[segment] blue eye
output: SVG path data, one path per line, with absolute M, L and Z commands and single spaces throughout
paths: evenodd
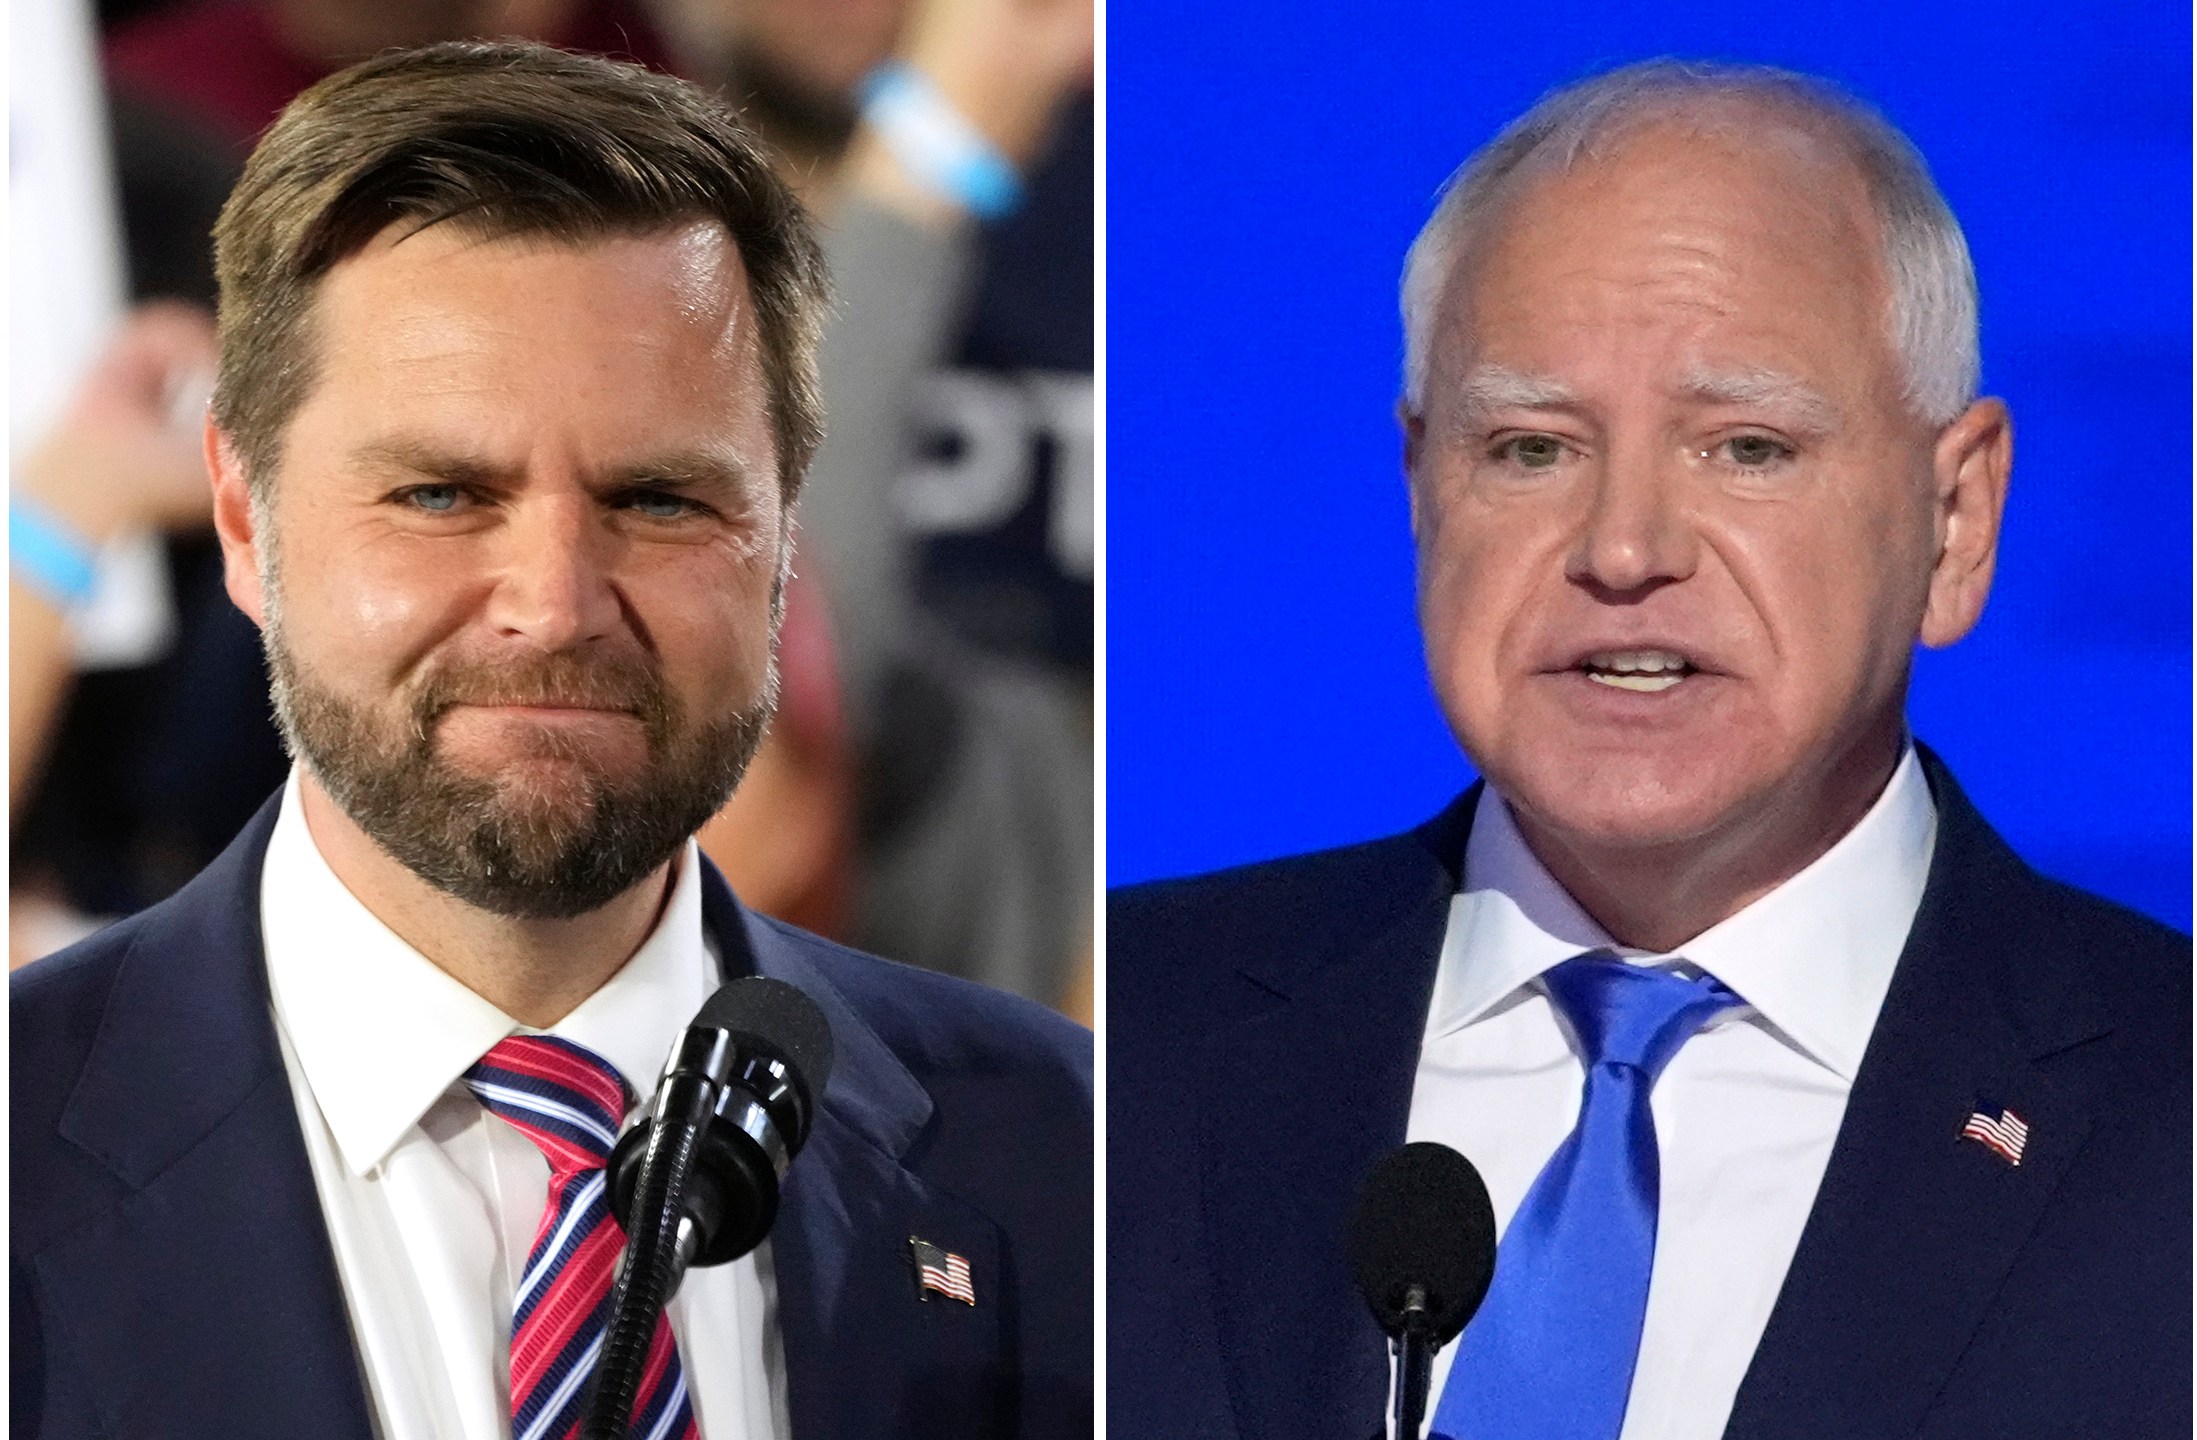
M 630 507 L 650 518 L 668 520 L 682 518 L 695 510 L 694 502 L 680 496 L 659 491 L 638 491 L 631 495 L 627 502 Z
M 413 488 L 406 492 L 406 500 L 416 508 L 437 513 L 445 513 L 455 509 L 460 499 L 458 487 L 451 485 L 428 485 Z

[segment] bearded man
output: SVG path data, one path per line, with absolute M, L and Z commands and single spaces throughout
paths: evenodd
M 230 595 L 263 630 L 276 711 L 296 764 L 288 784 L 221 858 L 174 898 L 18 975 L 12 996 L 14 1429 L 22 1435 L 563 1436 L 575 1427 L 606 1317 L 616 1222 L 560 1195 L 600 1194 L 601 1156 L 575 1168 L 492 1108 L 490 1074 L 550 1069 L 603 1096 L 609 1124 L 647 1094 L 672 1040 L 722 980 L 761 973 L 806 991 L 830 1023 L 837 1060 L 769 1242 L 733 1264 L 691 1271 L 667 1311 L 673 1343 L 642 1386 L 651 1435 L 1087 1434 L 1090 1426 L 1090 1036 L 1014 998 L 870 959 L 742 909 L 690 839 L 734 787 L 772 714 L 775 642 L 796 493 L 820 431 L 813 358 L 825 281 L 806 219 L 747 134 L 714 102 L 681 82 L 536 46 L 457 44 L 369 60 L 301 95 L 261 142 L 217 229 L 223 360 L 206 436 Z M 911 1256 L 963 1262 L 948 1290 L 923 1283 Z

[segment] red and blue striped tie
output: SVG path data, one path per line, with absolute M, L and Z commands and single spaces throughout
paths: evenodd
M 552 1172 L 545 1211 L 517 1291 L 511 1328 L 510 1371 L 513 1440 L 567 1440 L 580 1429 L 584 1397 L 611 1319 L 611 1290 L 623 1234 L 609 1207 L 604 1169 L 629 1101 L 623 1080 L 611 1064 L 580 1045 L 552 1036 L 512 1036 L 496 1044 L 464 1077 L 486 1108 L 523 1132 L 547 1158 Z M 694 1440 L 697 1434 L 679 1357 L 667 1322 L 658 1317 L 631 1431 L 639 1440 Z

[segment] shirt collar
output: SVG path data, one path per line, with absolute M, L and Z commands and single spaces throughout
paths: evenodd
M 631 959 L 602 987 L 546 1032 L 525 1027 L 425 958 L 378 919 L 328 867 L 308 829 L 293 768 L 262 870 L 262 931 L 274 1011 L 348 1167 L 361 1176 L 376 1168 L 423 1114 L 495 1043 L 513 1033 L 551 1033 L 586 1046 L 613 1064 L 638 1096 L 648 1096 L 672 1042 L 715 985 L 718 970 L 703 937 L 699 856 L 691 839 L 679 859 L 677 881 L 657 925 Z
M 1910 744 L 1882 794 L 1858 824 L 1814 862 L 1761 898 L 1666 956 L 1619 947 L 1553 878 L 1524 842 L 1506 803 L 1491 787 L 1482 791 L 1467 842 L 1463 889 L 1453 898 L 1429 1019 L 1429 1036 L 1448 1033 L 1478 1020 L 1557 963 L 1591 949 L 1608 949 L 1646 963 L 1681 962 L 1712 975 L 1744 999 L 1783 1039 L 1851 1083 L 1922 896 L 1935 839 L 1936 812 L 1916 754 Z

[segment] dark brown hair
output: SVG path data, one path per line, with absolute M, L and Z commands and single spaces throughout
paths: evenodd
M 319 278 L 394 222 L 421 228 L 452 220 L 488 238 L 543 236 L 574 244 L 614 235 L 647 234 L 704 219 L 722 222 L 742 256 L 754 302 L 783 495 L 790 501 L 822 434 L 815 352 L 827 293 L 821 255 L 802 206 L 771 168 L 761 145 L 719 102 L 690 84 L 627 64 L 521 43 L 453 42 L 379 56 L 332 75 L 297 96 L 260 141 L 215 228 L 222 361 L 212 414 L 235 446 L 254 492 L 263 495 L 279 461 L 281 434 L 315 380 L 312 302 Z

